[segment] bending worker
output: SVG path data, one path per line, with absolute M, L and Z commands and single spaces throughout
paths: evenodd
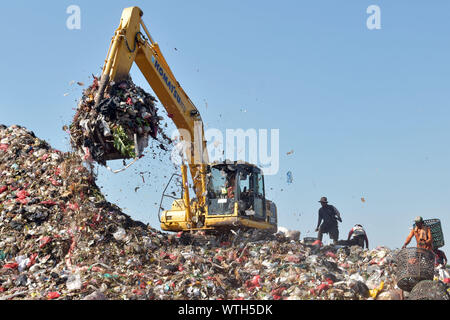
M 446 266 L 448 261 L 447 262 L 447 258 L 444 252 L 442 251 L 437 248 L 433 250 L 433 251 L 435 255 L 435 267 L 441 267 L 445 269 Z
M 357 245 L 363 248 L 364 250 L 364 245 L 365 243 L 367 249 L 369 248 L 369 244 L 367 235 L 365 231 L 362 226 L 363 225 L 357 224 L 356 224 L 349 232 L 347 241 L 353 245 Z
M 424 248 L 422 249 L 432 250 L 432 245 L 433 241 L 431 232 L 430 228 L 424 225 L 423 218 L 419 216 L 414 219 L 415 225 L 413 229 L 412 229 L 405 242 L 402 248 L 406 248 L 406 247 L 410 242 L 413 236 L 415 236 L 418 248 Z

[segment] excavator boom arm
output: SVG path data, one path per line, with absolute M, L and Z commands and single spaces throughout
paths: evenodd
M 194 184 L 194 189 L 201 205 L 205 202 L 206 178 L 205 171 L 208 158 L 202 120 L 198 110 L 179 84 L 168 65 L 157 43 L 152 38 L 142 19 L 143 12 L 137 7 L 130 7 L 123 10 L 120 24 L 113 37 L 103 69 L 98 99 L 102 95 L 103 91 L 110 81 L 120 81 L 126 79 L 133 64 L 135 62 L 179 131 L 182 139 L 187 143 L 186 147 L 187 159 Z

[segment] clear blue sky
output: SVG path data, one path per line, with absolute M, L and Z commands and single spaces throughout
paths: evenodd
M 318 199 L 326 195 L 344 216 L 340 229 L 342 239 L 356 222 L 366 226 L 371 247 L 383 245 L 393 248 L 401 247 L 415 216 L 442 219 L 446 241 L 450 241 L 450 152 L 449 109 L 450 41 L 450 2 L 445 0 L 423 1 L 337 0 L 321 1 L 176 1 L 74 1 L 11 1 L 3 3 L 0 24 L 3 34 L 0 55 L 1 76 L 0 124 L 22 124 L 60 150 L 69 151 L 68 137 L 60 128 L 71 121 L 82 87 L 69 84 L 74 80 L 90 84 L 92 73 L 98 74 L 104 61 L 111 37 L 118 25 L 123 8 L 137 4 L 144 12 L 144 20 L 163 52 L 177 78 L 200 111 L 206 126 L 223 130 L 230 128 L 280 129 L 280 174 L 266 177 L 267 196 L 275 201 L 279 210 L 279 225 L 302 231 L 302 236 L 312 236 L 317 222 Z M 161 192 L 173 168 L 164 161 L 147 158 L 124 173 L 115 175 L 100 168 L 98 181 L 109 199 L 133 217 L 158 227 L 157 210 Z M 66 9 L 71 3 L 81 7 L 81 30 L 68 30 Z M 381 30 L 368 30 L 366 8 L 373 3 L 381 8 Z M 131 73 L 136 83 L 151 92 L 136 67 Z M 294 183 L 286 184 L 287 171 L 293 172 Z M 152 172 L 145 174 L 145 185 L 139 171 Z

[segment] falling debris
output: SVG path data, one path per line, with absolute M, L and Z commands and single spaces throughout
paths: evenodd
M 290 155 L 294 153 L 294 150 L 290 150 L 292 151 L 287 152 L 287 155 Z
M 288 171 L 287 174 L 287 183 L 290 184 L 293 182 L 293 175 L 291 171 Z
M 361 197 L 361 200 L 364 204 L 365 202 L 366 201 L 364 197 Z

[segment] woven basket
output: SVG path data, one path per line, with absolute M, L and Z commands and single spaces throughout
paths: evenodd
M 432 251 L 420 248 L 411 247 L 403 249 L 396 255 L 396 261 L 397 267 L 396 278 L 398 279 L 397 286 L 403 290 L 410 292 L 416 284 L 423 280 L 432 280 L 434 276 L 434 255 Z
M 433 240 L 433 248 L 439 248 L 444 246 L 444 238 L 440 220 L 438 219 L 427 219 L 429 220 L 424 220 L 424 224 L 430 228 Z
M 450 300 L 450 297 L 446 289 L 446 285 L 439 281 L 424 280 L 415 285 L 408 297 L 408 300 Z

